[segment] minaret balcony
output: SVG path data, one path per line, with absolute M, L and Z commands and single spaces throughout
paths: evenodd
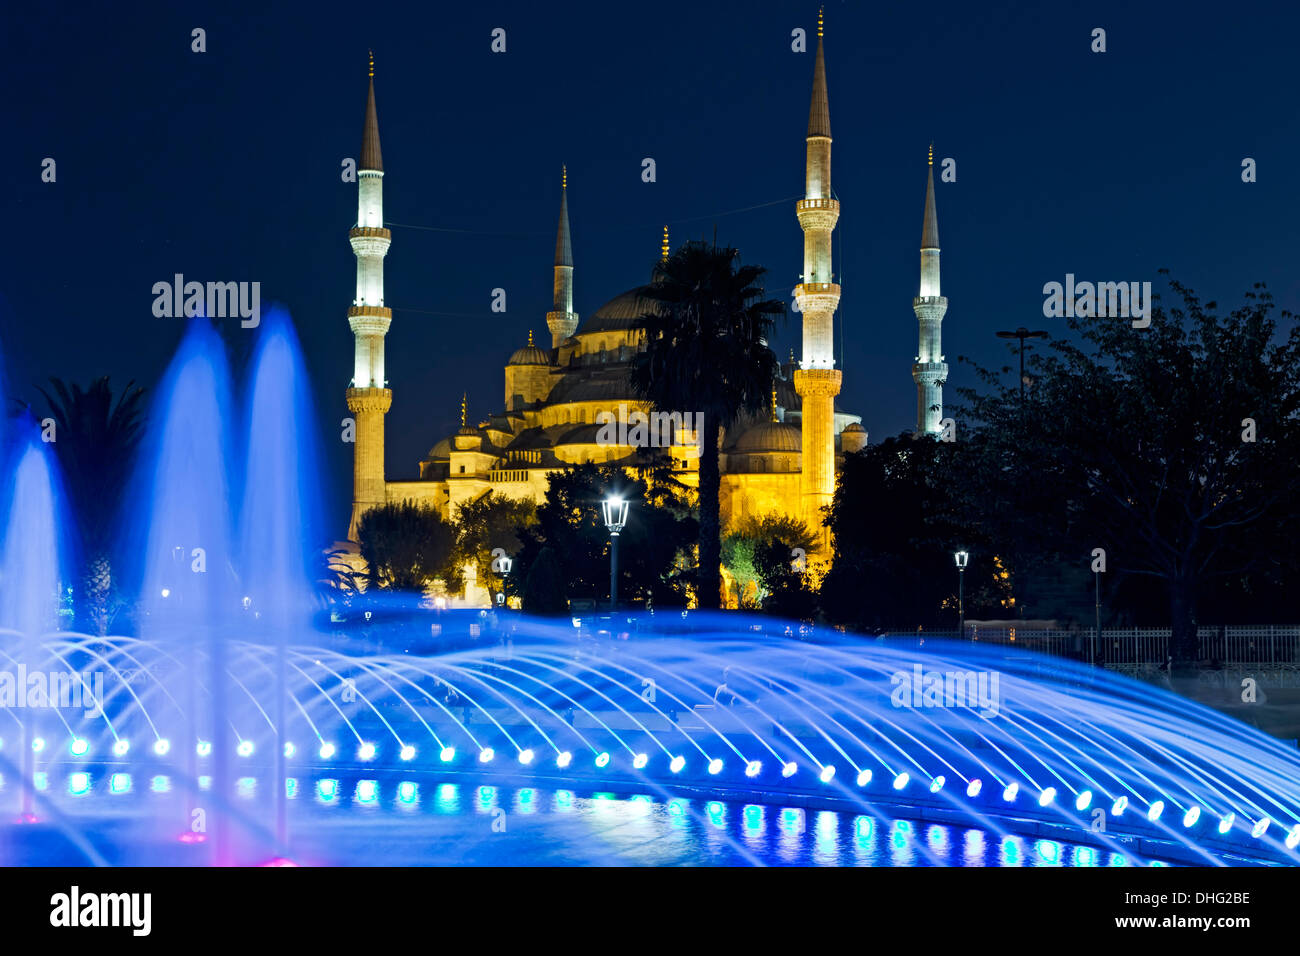
M 363 305 L 349 307 L 348 312 L 349 326 L 355 334 L 374 334 L 383 335 L 387 333 L 391 324 L 392 312 L 390 308 L 379 306 Z
M 833 230 L 838 220 L 840 213 L 840 204 L 838 200 L 832 199 L 805 199 L 797 202 L 796 210 L 798 221 L 804 231 Z
M 349 238 L 366 237 L 376 237 L 391 241 L 391 232 L 388 228 L 378 227 L 354 226 L 349 231 Z
M 834 283 L 805 283 L 796 286 L 793 291 L 794 296 L 799 305 L 800 312 L 813 313 L 834 312 L 841 297 L 841 287 Z
M 349 241 L 355 255 L 359 257 L 377 257 L 381 258 L 385 256 L 391 244 L 391 233 L 389 229 L 377 227 L 362 227 L 358 226 L 349 230 Z

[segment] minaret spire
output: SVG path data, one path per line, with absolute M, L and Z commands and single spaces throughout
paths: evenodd
M 561 343 L 575 332 L 578 324 L 578 316 L 573 310 L 573 260 L 567 197 L 567 166 L 562 165 L 562 181 L 561 202 L 555 250 L 553 286 L 553 310 L 547 314 L 547 324 L 552 336 L 552 348 L 558 349 Z
M 914 300 L 914 310 L 919 326 L 919 346 L 912 372 L 917 388 L 917 434 L 938 435 L 942 430 L 942 388 L 948 373 L 941 346 L 941 325 L 948 306 L 947 299 L 941 295 L 939 239 L 933 175 L 933 143 L 929 153 L 921 248 L 919 295 Z
M 806 145 L 805 198 L 797 203 L 797 216 L 805 237 L 802 283 L 793 290 L 802 318 L 803 355 L 793 375 L 795 389 L 802 399 L 801 426 L 801 492 L 805 522 L 818 536 L 820 552 L 829 552 L 829 533 L 824 526 L 824 509 L 831 504 L 835 486 L 835 458 L 834 397 L 840 392 L 842 373 L 834 368 L 833 316 L 842 292 L 832 272 L 832 235 L 840 214 L 840 203 L 833 198 L 831 186 L 831 134 L 825 64 L 823 14 L 819 10 L 817 47 Z
M 384 303 L 384 259 L 391 244 L 391 232 L 383 226 L 382 180 L 384 175 L 380 147 L 375 95 L 373 51 L 371 55 L 361 155 L 358 171 L 358 212 L 356 225 L 349 231 L 349 240 L 357 261 L 355 298 L 348 312 L 349 325 L 354 337 L 354 377 L 346 393 L 347 405 L 355 420 L 353 505 L 348 537 L 355 541 L 358 523 L 364 512 L 386 501 L 384 462 L 384 417 L 391 406 L 392 393 L 387 387 L 384 358 L 385 336 L 391 324 L 391 311 Z

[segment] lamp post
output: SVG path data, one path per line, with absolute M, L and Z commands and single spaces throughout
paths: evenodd
M 611 611 L 615 611 L 617 604 L 618 537 L 627 520 L 630 503 L 617 496 L 612 496 L 601 502 L 604 520 L 611 537 L 611 568 L 610 587 L 611 591 L 610 606 Z
M 1100 570 L 1094 564 L 1095 596 L 1095 625 L 1093 639 L 1091 643 L 1090 666 L 1095 666 L 1097 659 L 1097 646 L 1100 640 L 1100 594 L 1099 590 Z
M 508 603 L 508 586 L 509 574 L 511 573 L 513 562 L 511 558 L 507 556 L 503 556 L 497 560 L 498 570 L 502 578 L 502 590 L 499 594 L 498 605 L 504 605 Z
M 1013 339 L 1019 339 L 1020 381 L 1020 402 L 1022 413 L 1024 405 L 1025 379 L 1024 370 L 1024 347 L 1026 338 L 1046 338 L 1049 334 L 1045 331 L 1037 330 L 1031 331 L 1024 327 L 1020 327 L 1013 331 L 999 331 L 995 333 L 999 338 Z
M 969 553 L 963 550 L 954 553 L 955 563 L 959 573 L 959 639 L 964 637 L 964 572 L 968 563 Z

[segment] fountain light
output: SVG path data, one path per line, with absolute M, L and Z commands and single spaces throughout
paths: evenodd
M 977 797 L 981 791 L 982 787 L 982 781 L 977 778 L 970 781 L 966 789 L 966 793 L 969 798 Z
M 1057 792 L 1055 787 L 1049 787 L 1042 791 L 1038 800 L 1040 807 L 1046 807 L 1055 799 Z
M 376 748 L 374 744 L 370 742 L 362 742 L 358 749 L 358 759 L 362 761 L 369 761 L 373 759 L 376 753 Z
M 161 738 L 154 742 L 153 749 L 154 753 L 159 756 L 164 756 L 170 751 L 170 742 L 165 738 Z
M 1114 801 L 1111 811 L 1112 816 L 1118 817 L 1122 815 L 1127 807 L 1129 801 L 1127 795 L 1122 795 Z
M 445 746 L 441 748 L 440 755 L 440 760 L 443 762 L 451 762 L 454 758 L 456 752 L 454 746 Z
M 252 755 L 254 751 L 254 743 L 250 740 L 244 740 L 239 743 L 237 747 L 237 754 L 242 757 L 248 757 Z
M 494 751 L 491 747 L 481 749 L 479 755 L 479 761 L 482 763 L 489 763 L 494 757 Z
M 196 752 L 198 756 L 205 757 L 210 755 L 212 750 L 212 744 L 207 741 L 200 740 L 196 745 Z
M 719 758 L 713 758 L 709 763 L 707 769 L 709 774 L 714 775 L 720 772 L 723 766 L 723 761 Z
M 746 776 L 751 778 L 755 777 L 761 772 L 762 766 L 761 762 L 757 760 L 754 760 L 747 762 L 745 770 Z
M 678 756 L 674 756 L 670 762 L 670 771 L 674 773 L 679 773 L 685 766 L 685 758 L 679 755 Z
M 112 752 L 117 756 L 125 756 L 129 750 L 129 742 L 126 738 L 121 738 L 116 740 L 112 748 Z
M 85 756 L 88 752 L 88 742 L 82 738 L 73 738 L 69 745 L 69 752 L 74 756 Z
M 562 769 L 569 767 L 572 759 L 572 754 L 568 751 L 564 751 L 557 756 L 557 766 Z
M 1158 820 L 1164 809 L 1164 801 L 1158 800 L 1150 805 L 1147 814 L 1147 819 L 1152 822 Z
M 1081 812 L 1086 810 L 1090 805 L 1094 796 L 1090 790 L 1083 790 L 1077 797 L 1075 803 L 1076 809 Z
M 334 744 L 329 742 L 326 742 L 321 745 L 318 752 L 321 759 L 330 759 L 336 754 L 336 748 Z
M 1019 788 L 1018 782 L 1012 782 L 1005 787 L 1002 795 L 1004 801 L 1010 803 L 1014 802 L 1018 794 Z
M 608 752 L 602 752 L 595 758 L 595 765 L 599 768 L 604 768 L 610 763 L 610 756 Z
M 32 742 L 32 750 L 35 752 L 41 752 L 45 749 L 46 743 L 45 739 L 41 737 L 35 737 Z
M 906 786 L 910 779 L 910 775 L 905 771 L 897 774 L 893 782 L 893 788 L 898 791 L 903 790 Z
M 933 779 L 929 788 L 931 793 L 937 793 L 942 789 L 946 781 L 945 776 L 939 775 Z
M 1300 824 L 1296 824 L 1291 829 L 1285 839 L 1285 845 L 1287 849 L 1295 849 L 1300 843 Z
M 834 765 L 825 765 L 818 776 L 822 783 L 828 783 L 833 779 L 836 769 Z
M 167 588 L 163 588 L 160 593 L 163 598 L 169 598 L 171 591 Z
M 1230 812 L 1222 817 L 1218 825 L 1218 832 L 1221 834 L 1227 834 L 1231 829 L 1235 820 L 1235 813 Z
M 1252 837 L 1257 839 L 1263 836 L 1271 823 L 1271 819 L 1266 816 L 1255 823 L 1251 832 Z
M 648 756 L 644 753 L 639 753 L 634 757 L 633 764 L 634 769 L 642 769 L 648 764 Z
M 416 754 L 416 748 L 411 745 L 403 745 L 399 752 L 399 759 L 406 761 L 412 760 Z
M 291 742 L 286 742 L 284 745 L 284 757 L 287 759 L 293 757 L 296 751 L 295 745 Z
M 1198 821 L 1201 814 L 1201 808 L 1198 806 L 1193 806 L 1184 814 L 1183 821 L 1184 828 L 1191 828 Z
M 797 765 L 793 760 L 784 764 L 782 768 L 782 775 L 784 778 L 788 778 L 794 775 L 797 771 Z
M 523 765 L 527 765 L 531 763 L 534 758 L 534 751 L 531 749 L 524 749 L 519 753 L 518 758 L 519 763 Z
M 864 787 L 868 785 L 872 778 L 872 771 L 869 769 L 862 769 L 857 775 L 856 780 L 857 786 Z

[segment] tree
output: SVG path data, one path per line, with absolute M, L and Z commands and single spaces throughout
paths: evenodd
M 364 512 L 358 527 L 358 539 L 361 556 L 367 564 L 366 577 L 370 587 L 406 591 L 421 591 L 438 578 L 444 580 L 451 591 L 461 588 L 462 572 L 457 560 L 455 528 L 430 505 L 411 501 L 381 505 Z
M 1065 318 L 1072 339 L 1058 339 L 1030 359 L 1033 383 L 1021 406 L 1019 390 L 995 371 L 976 369 L 987 391 L 963 390 L 972 426 L 968 494 L 982 499 L 990 532 L 1028 548 L 1085 563 L 1096 547 L 1106 550 L 1107 571 L 1145 579 L 1162 588 L 1173 633 L 1172 654 L 1180 666 L 1196 658 L 1197 596 L 1220 578 L 1246 576 L 1270 567 L 1295 569 L 1296 498 L 1300 482 L 1294 454 L 1300 434 L 1300 330 L 1283 310 L 1284 331 L 1272 315 L 1272 297 L 1258 284 L 1243 305 L 1225 316 L 1182 284 L 1171 280 L 1175 304 L 1155 303 L 1148 328 L 1134 328 L 1128 319 L 1092 317 Z
M 119 507 L 125 495 L 131 467 L 141 438 L 143 390 L 130 382 L 116 398 L 107 375 L 95 380 L 86 388 L 55 378 L 49 379 L 53 395 L 39 388 L 55 426 L 53 446 L 60 464 L 79 544 L 74 599 L 76 628 L 101 636 L 107 631 L 114 588 L 114 568 L 120 565 L 117 552 Z
M 645 348 L 634 356 L 630 377 L 633 390 L 660 411 L 694 412 L 701 416 L 702 451 L 699 474 L 699 519 L 697 601 L 701 608 L 718 608 L 721 587 L 720 480 L 717 445 L 720 428 L 728 427 L 743 413 L 757 413 L 766 407 L 778 363 L 767 343 L 777 315 L 785 315 L 784 303 L 766 298 L 760 282 L 766 271 L 761 267 L 741 265 L 738 250 L 689 241 L 656 266 L 652 283 L 641 291 L 658 306 L 639 320 L 636 327 L 645 334 Z
M 816 537 L 801 520 L 788 516 L 772 514 L 759 518 L 748 518 L 738 522 L 732 531 L 722 539 L 722 563 L 737 584 L 738 602 L 742 607 L 765 607 L 767 599 L 775 590 L 803 586 L 802 568 L 795 568 L 799 562 L 795 549 L 801 549 L 805 555 L 816 545 Z
M 499 571 L 494 568 L 494 552 L 499 548 L 512 558 L 522 547 L 522 531 L 537 523 L 537 506 L 532 500 L 515 500 L 490 491 L 458 507 L 456 522 L 456 544 L 460 565 L 471 564 L 477 569 L 477 581 L 491 593 L 504 592 L 504 580 Z

